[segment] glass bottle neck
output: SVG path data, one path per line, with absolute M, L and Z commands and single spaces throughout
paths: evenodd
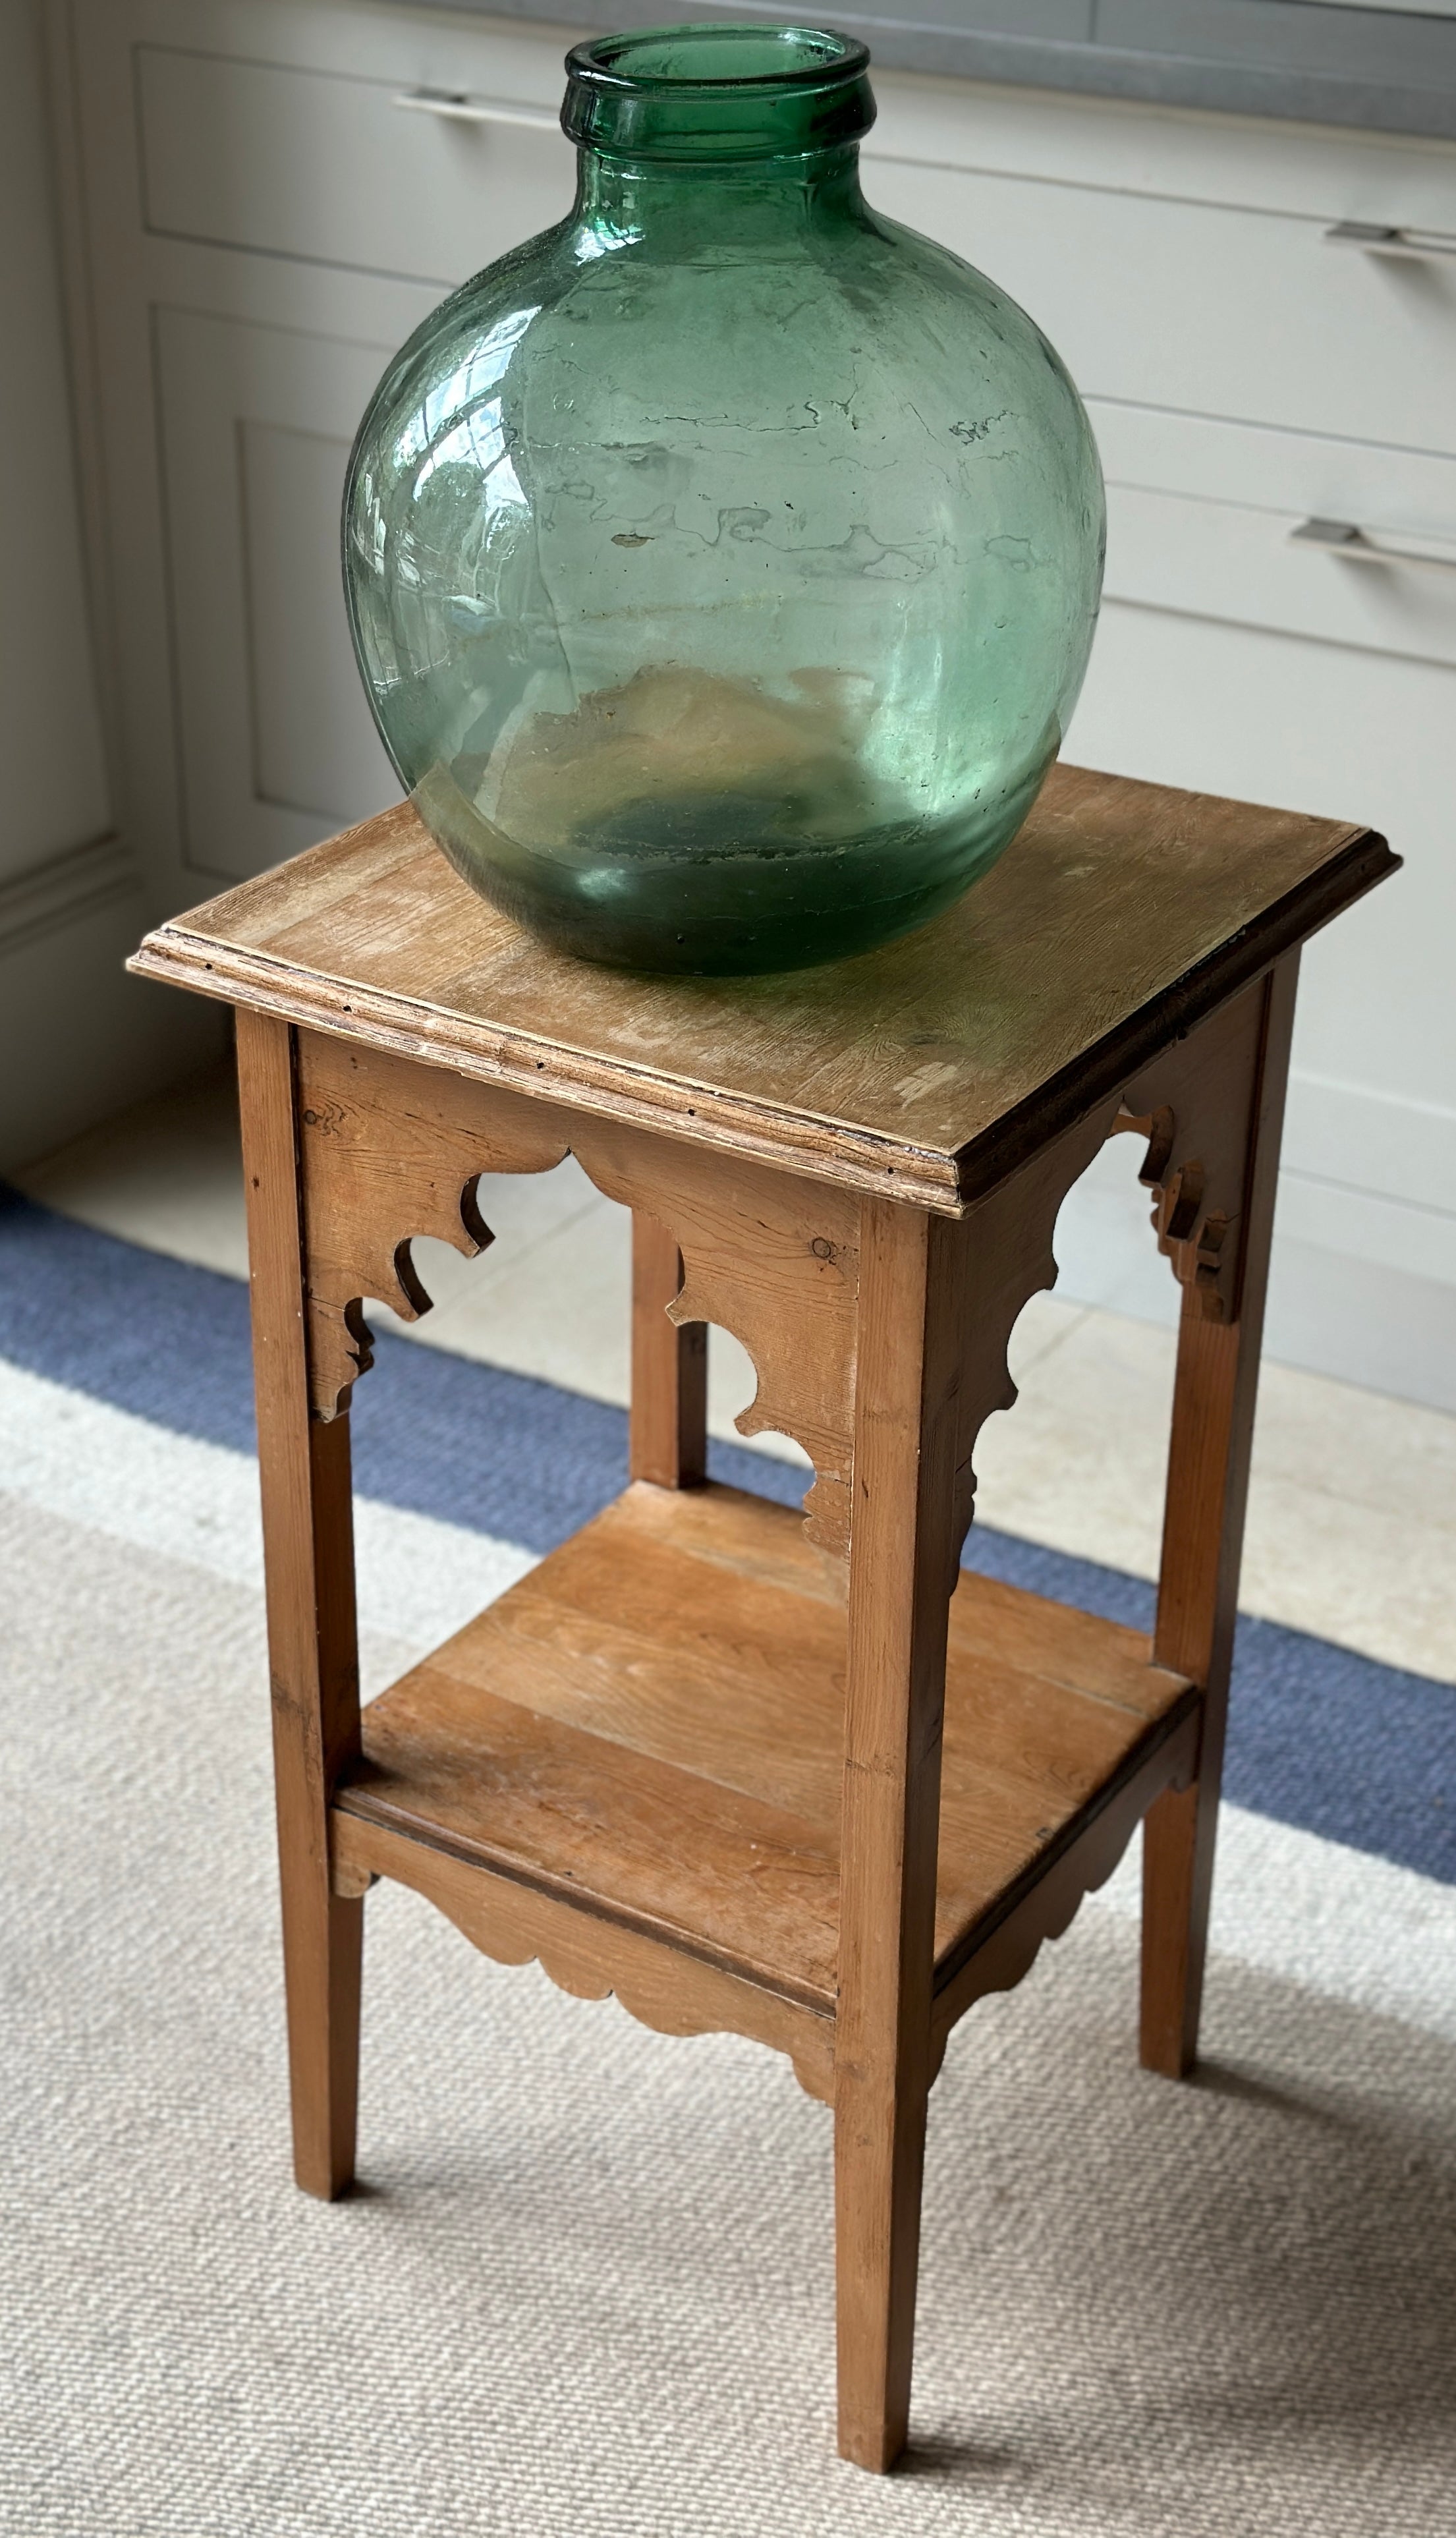
M 838 227 L 866 216 L 859 178 L 857 142 L 812 153 L 712 165 L 660 160 L 634 161 L 585 148 L 578 149 L 578 183 L 573 219 L 580 230 L 598 241 L 598 251 L 632 244 L 661 249 L 678 262 L 705 248 L 788 241 L 821 227 Z

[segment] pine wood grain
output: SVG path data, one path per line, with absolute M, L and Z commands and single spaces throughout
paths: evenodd
M 327 2199 L 346 2191 L 354 2172 L 364 1904 L 334 1891 L 330 1872 L 328 1809 L 335 1779 L 358 1757 L 360 1728 L 348 1420 L 326 1427 L 311 1418 L 306 1358 L 302 1214 L 297 1152 L 293 1032 L 281 1021 L 243 1010 L 237 1037 L 250 1275 L 296 2173 L 302 2188 Z
M 1213 1322 L 1202 1310 L 1197 1287 L 1185 1287 L 1176 1370 L 1155 1645 L 1159 1662 L 1186 1674 L 1205 1694 L 1197 1781 L 1159 1797 L 1145 1827 L 1141 2054 L 1146 2066 L 1174 2078 L 1186 2075 L 1196 2057 L 1246 1502 L 1283 1117 L 1295 1005 L 1298 954 L 1288 955 L 1244 1008 L 1252 1063 L 1225 1076 L 1229 1133 L 1237 1146 L 1243 1187 L 1237 1287 L 1229 1296 L 1229 1319 Z
M 1202 1704 L 1191 1688 L 1127 1758 L 1122 1769 L 1075 1820 L 1060 1842 L 1048 1848 L 982 1917 L 960 1952 L 938 1962 L 933 2016 L 933 2058 L 936 2069 L 952 2029 L 970 2007 L 989 1994 L 1015 1987 L 1028 1972 L 1042 1945 L 1064 1934 L 1087 1895 L 1105 1883 L 1120 1861 L 1135 1831 L 1167 1791 L 1185 1790 L 1197 1770 Z
M 701 1321 L 674 1322 L 668 1318 L 685 1285 L 685 1265 L 674 1235 L 638 1209 L 632 1218 L 631 1377 L 629 1438 L 630 1478 L 672 1489 L 695 1488 L 705 1478 L 707 1434 L 707 1325 Z
M 345 1777 L 335 1804 L 697 1955 L 821 2013 L 831 2009 L 838 1985 L 839 1859 L 846 1684 L 846 1619 L 793 1511 L 712 1483 L 688 1494 L 639 1483 L 364 1712 L 364 1764 Z M 951 1605 L 935 1956 L 949 1980 L 1005 1897 L 1058 1849 L 1186 1699 L 1181 1677 L 1151 1665 L 1143 1636 L 966 1573 Z
M 548 953 L 467 890 L 404 805 L 157 930 L 135 956 L 137 969 L 447 1068 L 855 1187 L 954 1214 L 1135 1074 L 1155 1053 L 1396 866 L 1383 841 L 1357 828 L 1057 767 L 1015 846 L 952 910 L 899 945 L 820 970 L 750 980 L 645 979 Z
M 406 1884 L 434 1904 L 477 1948 L 496 1962 L 514 1966 L 536 1961 L 559 1987 L 582 1999 L 616 1998 L 631 2018 L 661 2033 L 682 2036 L 725 2032 L 745 2035 L 788 2055 L 799 2083 L 809 2096 L 833 2103 L 833 2019 L 830 2007 L 797 2002 L 616 1921 L 601 1918 L 472 1858 L 459 1857 L 378 1822 L 339 1811 L 334 1818 L 337 1878 L 359 1886 L 381 1876 Z
M 1160 1249 L 1203 1316 L 1218 1321 L 1237 1318 L 1242 1278 L 1243 1216 L 1251 1108 L 1256 1097 L 1263 1042 L 1266 982 L 1262 977 L 1162 1052 L 1124 1092 L 1120 1129 L 1135 1125 L 1150 1138 L 1140 1177 L 1153 1199 L 1152 1224 Z
M 548 954 L 463 889 L 404 805 L 148 937 L 134 968 L 238 1003 L 296 2140 L 299 2181 L 328 2195 L 352 2174 L 362 1896 L 377 1874 L 415 1885 L 485 1951 L 684 2035 L 724 2026 L 790 2052 L 803 2086 L 835 2104 L 842 2449 L 869 2468 L 889 2466 L 906 2436 L 926 2098 L 950 2026 L 986 1992 L 1017 1982 L 1146 1819 L 1143 2057 L 1179 2073 L 1195 2049 L 1260 1328 L 1298 944 L 1396 864 L 1369 832 L 1059 768 L 1012 852 L 939 923 L 880 954 L 784 980 L 651 980 Z M 428 1310 L 410 1244 L 422 1233 L 479 1249 L 481 1174 L 551 1169 L 568 1154 L 634 1218 L 633 1482 L 623 1499 L 359 1716 L 346 1404 L 369 1358 L 364 1300 Z M 1014 1400 L 1007 1341 L 1029 1295 L 1050 1282 L 1057 1208 L 1115 1126 L 1140 1132 L 1157 1236 L 1185 1293 L 1156 1640 L 958 1571 L 983 1421 Z M 760 1383 L 742 1427 L 793 1436 L 816 1465 L 804 1515 L 705 1484 L 702 1333 L 715 1320 L 744 1342 Z
M 430 1304 L 410 1257 L 415 1233 L 434 1234 L 470 1253 L 493 1237 L 480 1217 L 475 1188 L 481 1172 L 533 1172 L 554 1168 L 570 1151 L 602 1191 L 659 1227 L 683 1257 L 683 1277 L 666 1310 L 680 1328 L 716 1322 L 741 1340 L 759 1375 L 755 1400 L 737 1421 L 744 1434 L 780 1430 L 801 1444 L 816 1468 L 806 1513 L 811 1534 L 829 1552 L 843 1552 L 848 1536 L 858 1247 L 858 1202 L 846 1192 L 659 1133 L 647 1132 L 319 1034 L 299 1032 L 298 1037 L 301 1168 L 307 1239 L 308 1353 L 313 1406 L 322 1418 L 334 1417 L 371 1358 L 362 1300 L 374 1294 L 412 1319 Z M 690 1405 L 702 1385 L 698 1339 L 679 1348 Z
M 964 1245 L 960 1229 L 924 1214 L 873 1202 L 864 1207 L 845 1713 L 835 2138 L 836 2286 L 839 2451 L 860 2466 L 883 2472 L 902 2450 L 908 2428 L 926 2110 L 929 2092 L 949 1603 L 959 1544 L 954 1528 Z

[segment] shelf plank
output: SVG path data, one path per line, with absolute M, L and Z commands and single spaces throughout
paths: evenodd
M 836 1984 L 839 1823 L 845 1639 L 840 1570 L 816 1554 L 795 1511 L 717 1485 L 682 1492 L 639 1483 L 364 1712 L 364 1764 L 337 1795 L 336 1808 L 706 1963 L 822 2016 L 832 2012 Z M 966 1572 L 952 1602 L 936 1942 L 944 1980 L 959 1977 L 977 1939 L 1062 1854 L 1189 1713 L 1195 1698 L 1184 1678 L 1151 1664 L 1143 1635 Z

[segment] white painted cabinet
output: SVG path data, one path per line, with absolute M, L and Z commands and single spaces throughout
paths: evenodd
M 1308 946 L 1305 955 L 1270 1296 L 1269 1346 L 1291 1361 L 1456 1409 L 1456 998 L 1449 986 L 1456 947 L 1456 838 L 1449 766 L 1456 747 L 1456 678 L 1448 668 L 1113 601 L 1107 608 L 1068 753 L 1092 764 L 1380 825 L 1407 855 L 1407 869 Z M 1080 1295 L 1158 1318 L 1171 1311 L 1160 1266 L 1146 1251 L 1145 1202 L 1116 1140 L 1071 1204 L 1058 1252 Z
M 1450 207 L 1451 252 L 1420 265 L 1331 243 L 1332 216 L 1157 196 L 1100 186 L 874 159 L 865 190 L 878 208 L 985 264 L 1050 334 L 1085 395 L 1257 420 L 1291 430 L 1326 431 L 1334 414 L 1349 434 L 1456 451 L 1456 198 Z
M 224 56 L 143 42 L 135 57 L 147 224 L 153 233 L 445 284 L 479 269 L 565 213 L 574 193 L 574 153 L 559 127 L 558 104 L 494 93 L 474 100 L 467 118 L 424 83 Z M 561 47 L 541 41 L 539 68 L 556 87 Z
M 338 527 L 346 466 L 356 425 L 390 349 L 165 307 L 157 316 L 157 371 L 180 751 L 182 843 L 189 862 L 242 879 L 397 800 L 399 787 L 373 727 L 357 672 L 341 600 Z
M 117 816 L 92 605 L 97 557 L 85 552 L 48 119 L 42 0 L 9 0 L 0 16 L 0 1173 L 90 1124 L 104 1108 L 151 1091 L 207 1036 L 205 1018 L 170 1011 L 123 972 L 123 959 L 152 913 L 130 837 Z
M 982 264 L 1032 308 L 1087 394 L 1109 477 L 1109 554 L 1105 617 L 1068 754 L 1122 770 L 1371 822 L 1407 856 L 1407 872 L 1310 949 L 1296 1056 L 1273 1305 L 1274 1345 L 1302 1362 L 1456 1405 L 1456 147 L 889 77 L 864 166 L 869 199 Z M 90 257 L 89 324 L 106 386 L 101 432 L 114 657 L 134 796 L 178 904 L 369 812 L 393 787 L 355 683 L 338 585 L 336 516 L 347 443 L 386 355 L 449 286 L 566 209 L 573 163 L 557 128 L 563 38 L 513 23 L 318 0 L 70 0 Z M 1138 1310 L 1170 1311 L 1121 1140 L 1069 1207 L 1059 1238 L 1071 1290 Z M 1329 234 L 1354 221 L 1404 231 L 1417 255 L 1381 256 Z

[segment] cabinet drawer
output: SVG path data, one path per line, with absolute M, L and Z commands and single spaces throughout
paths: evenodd
M 1085 395 L 1429 450 L 1456 452 L 1456 253 L 1409 261 L 1327 242 L 1325 220 L 872 158 L 865 163 L 866 190 L 875 206 L 935 237 L 987 272 L 1025 305 L 1056 345 Z
M 1107 594 L 1111 598 L 1456 666 L 1456 459 L 1112 406 L 1093 400 L 1090 407 L 1108 484 Z
M 574 153 L 556 123 L 556 104 L 530 100 L 473 100 L 470 120 L 401 103 L 411 89 L 324 72 L 142 46 L 137 57 L 145 217 L 152 233 L 448 284 L 461 280 L 565 215 L 574 196 Z

